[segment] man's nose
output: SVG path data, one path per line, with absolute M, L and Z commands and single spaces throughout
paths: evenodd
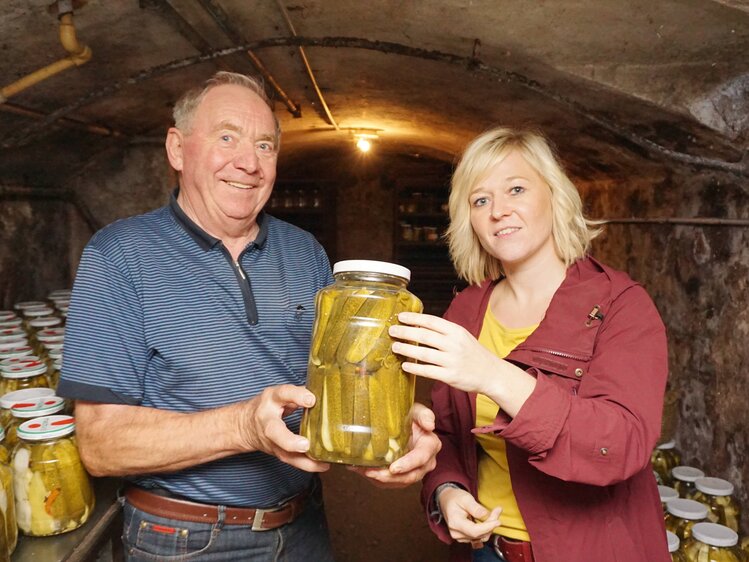
M 237 168 L 249 173 L 253 173 L 258 169 L 259 163 L 259 159 L 255 149 L 254 144 L 250 146 L 244 146 L 236 153 L 234 160 L 234 164 Z

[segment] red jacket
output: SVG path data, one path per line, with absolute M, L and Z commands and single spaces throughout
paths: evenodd
M 669 562 L 661 503 L 649 459 L 658 437 L 668 368 L 665 328 L 654 305 L 644 289 L 625 275 L 588 258 L 573 263 L 553 298 L 539 327 L 506 358 L 536 377 L 536 388 L 513 420 L 500 412 L 493 425 L 473 431 L 492 432 L 505 439 L 513 490 L 531 539 L 536 562 Z M 437 486 L 447 481 L 458 482 L 477 497 L 477 444 L 471 432 L 475 424 L 476 394 L 459 391 L 437 382 L 431 391 L 438 432 L 443 446 L 437 458 L 437 468 L 423 479 L 422 500 L 428 513 L 434 515 L 433 494 Z M 444 316 L 478 337 L 494 282 L 469 287 L 456 296 Z M 468 546 L 453 542 L 451 560 L 471 560 Z M 430 516 L 430 525 L 441 541 L 451 542 L 447 527 Z M 591 319 L 589 315 L 596 304 L 603 316 Z

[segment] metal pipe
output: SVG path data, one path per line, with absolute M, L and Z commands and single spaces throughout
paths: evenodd
M 4 103 L 10 97 L 66 69 L 84 64 L 92 58 L 92 52 L 89 47 L 78 42 L 73 22 L 73 14 L 71 12 L 61 14 L 59 35 L 61 43 L 70 56 L 39 69 L 24 77 L 0 89 L 0 103 Z
M 298 45 L 298 51 L 317 96 L 330 123 L 332 124 L 336 131 L 339 131 L 340 129 L 329 108 L 317 83 L 308 60 L 303 46 Z M 286 9 L 281 2 L 281 0 L 275 0 L 293 37 L 296 38 L 297 34 Z
M 123 136 L 123 133 L 104 126 L 89 123 L 75 119 L 62 117 L 64 118 L 59 119 L 59 124 L 87 131 L 98 135 L 118 137 Z M 47 114 L 42 112 L 18 105 L 11 102 L 6 102 L 0 105 L 0 111 L 37 119 L 43 119 L 47 117 Z

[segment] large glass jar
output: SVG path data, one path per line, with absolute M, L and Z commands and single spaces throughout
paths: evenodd
M 665 516 L 667 512 L 667 503 L 670 501 L 679 497 L 675 489 L 667 486 L 662 485 L 658 485 L 659 494 Z
M 47 364 L 35 357 L 34 360 L 22 362 L 12 365 L 4 365 L 0 366 L 0 372 L 2 375 L 3 381 L 2 394 L 26 388 L 50 387 L 50 383 L 47 374 Z
M 12 417 L 6 428 L 6 435 L 5 437 L 8 448 L 12 450 L 18 442 L 17 429 L 22 423 L 30 419 L 61 413 L 65 407 L 65 399 L 53 395 L 29 399 L 14 403 L 10 409 Z
M 0 397 L 0 419 L 3 428 L 7 427 L 12 418 L 11 410 L 14 405 L 27 401 L 53 396 L 54 392 L 51 388 L 42 387 L 34 388 L 24 389 L 7 393 Z
M 685 554 L 679 550 L 680 545 L 680 541 L 678 537 L 673 533 L 669 531 L 666 531 L 668 547 L 672 562 L 688 562 Z
M 676 448 L 674 440 L 670 440 L 657 446 L 651 455 L 651 462 L 653 469 L 660 477 L 662 484 L 670 486 L 672 482 L 671 471 L 674 467 L 681 465 L 681 454 Z
M 60 534 L 76 529 L 87 521 L 94 507 L 94 496 L 90 479 L 81 462 L 74 437 L 74 418 L 64 415 L 53 415 L 29 420 L 21 424 L 18 429 L 19 442 L 13 452 L 12 463 L 18 528 L 25 534 L 33 536 L 44 536 Z
M 694 481 L 705 476 L 705 473 L 700 469 L 688 466 L 677 466 L 672 469 L 671 474 L 673 486 L 677 491 L 681 498 L 688 498 L 695 489 Z
M 43 344 L 39 337 L 39 332 L 61 326 L 62 322 L 60 318 L 52 316 L 45 316 L 43 317 L 34 318 L 29 320 L 29 343 L 34 349 L 36 355 L 43 357 L 46 352 Z
M 736 532 L 722 525 L 708 522 L 695 524 L 692 530 L 692 538 L 684 544 L 683 550 L 689 562 L 744 562 L 744 557 L 738 545 L 738 536 Z
M 300 432 L 310 440 L 310 457 L 321 461 L 367 466 L 386 466 L 404 454 L 411 434 L 411 410 L 413 405 L 415 377 L 401 370 L 402 359 L 391 351 L 392 340 L 388 333 L 389 326 L 398 322 L 397 315 L 403 311 L 422 312 L 422 302 L 406 289 L 410 276 L 410 270 L 394 264 L 365 260 L 350 260 L 336 263 L 334 267 L 334 284 L 319 291 L 316 298 L 316 315 L 308 365 L 307 388 L 317 396 L 315 406 L 305 411 Z
M 688 539 L 691 535 L 692 526 L 707 519 L 708 507 L 696 501 L 682 498 L 678 498 L 669 501 L 667 504 L 667 514 L 665 520 L 665 525 L 667 530 L 675 534 L 682 541 Z
M 0 560 L 5 560 L 10 559 L 2 557 L 5 551 L 9 557 L 15 549 L 17 541 L 18 531 L 15 514 L 15 509 L 12 472 L 9 463 L 10 459 L 6 445 L 4 441 L 5 434 L 2 428 L 0 428 Z
M 734 485 L 724 479 L 712 477 L 705 477 L 695 480 L 695 489 L 690 495 L 690 499 L 703 503 L 709 507 L 708 519 L 714 523 L 718 523 L 738 532 L 740 520 L 740 508 L 738 503 L 732 495 L 734 490 Z

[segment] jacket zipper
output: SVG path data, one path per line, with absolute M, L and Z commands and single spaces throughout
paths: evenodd
M 575 360 L 584 362 L 589 360 L 591 358 L 588 356 L 583 356 L 571 354 L 550 349 L 544 348 L 528 348 L 520 347 L 515 350 L 520 351 L 541 352 L 556 356 Z

